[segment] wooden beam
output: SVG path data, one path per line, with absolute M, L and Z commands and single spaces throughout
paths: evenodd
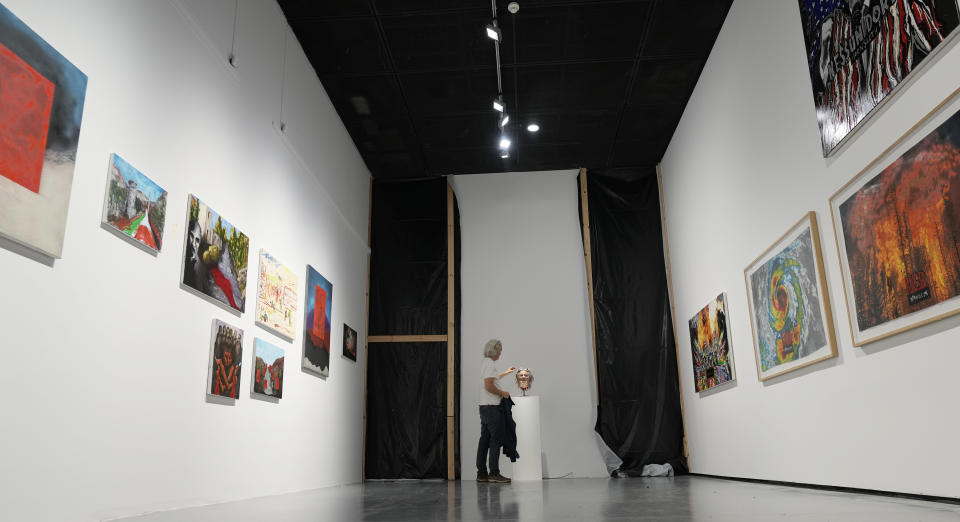
M 455 258 L 454 193 L 448 178 L 446 185 L 447 221 L 447 363 L 447 402 L 446 406 L 447 414 L 447 480 L 455 480 L 455 446 L 454 442 L 455 414 L 455 376 L 454 372 L 455 358 Z
M 436 335 L 388 335 L 368 336 L 367 341 L 369 343 L 389 343 L 412 342 L 447 342 L 447 335 L 443 334 Z
M 367 379 L 369 363 L 369 345 L 366 343 L 364 353 L 364 376 L 363 399 L 362 432 L 361 480 L 365 482 L 365 469 L 367 412 L 366 408 L 367 404 Z M 369 328 L 369 301 L 370 293 L 371 253 L 367 253 L 367 273 L 365 297 L 364 338 L 368 340 Z M 367 242 L 368 252 L 371 246 L 372 228 L 372 201 L 373 179 L 371 176 L 368 185 L 368 231 Z
M 682 370 L 680 364 L 680 346 L 678 341 L 676 315 L 674 304 L 674 296 L 672 280 L 672 274 L 666 217 L 663 193 L 661 164 L 657 163 L 657 175 L 660 204 L 661 222 L 666 272 L 673 331 L 675 343 L 676 357 L 678 369 L 678 386 L 680 394 L 682 424 L 683 426 L 683 436 L 684 454 L 687 460 L 688 467 L 692 470 L 692 466 L 690 466 L 690 457 L 687 437 L 686 434 L 686 421 L 682 379 Z
M 591 334 L 591 339 L 594 361 L 596 402 L 599 406 L 599 377 L 596 338 L 596 328 L 594 298 L 594 294 L 592 276 L 592 266 L 589 213 L 587 182 L 587 169 L 581 167 L 579 176 L 580 182 L 580 199 L 581 206 L 583 242 L 590 314 Z

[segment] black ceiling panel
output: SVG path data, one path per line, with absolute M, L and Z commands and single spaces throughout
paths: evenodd
M 664 139 L 670 139 L 682 115 L 683 104 L 668 105 L 664 104 L 657 106 L 632 107 L 625 109 L 623 120 L 616 138 L 622 140 L 647 140 L 656 141 Z
M 611 167 L 652 168 L 662 157 L 733 0 L 523 0 L 516 15 L 506 12 L 507 1 L 497 0 L 498 18 L 503 37 L 500 49 L 503 94 L 512 120 L 501 132 L 491 104 L 498 92 L 494 43 L 486 37 L 484 27 L 493 18 L 488 0 L 349 0 L 339 3 L 315 0 L 277 0 L 371 172 L 376 178 L 418 178 L 448 174 Z M 513 141 L 508 159 L 501 158 L 496 146 L 502 134 Z M 526 132 L 528 123 L 540 124 L 539 133 Z
M 636 79 L 629 99 L 630 105 L 652 105 L 664 103 L 675 103 L 679 100 L 684 100 L 691 94 L 704 64 L 704 60 L 698 59 L 656 59 L 658 60 L 642 61 L 638 64 Z
M 366 0 L 350 0 L 338 2 L 332 1 L 302 0 L 280 0 L 279 3 L 285 15 L 288 20 L 311 18 L 322 18 L 363 15 L 369 16 L 373 14 L 370 8 L 370 3 Z
M 485 26 L 490 20 L 490 10 L 459 11 L 413 16 L 385 17 L 382 23 L 397 69 L 401 72 L 408 71 L 486 67 L 494 68 L 495 64 L 494 42 L 486 36 Z
M 659 162 L 663 155 L 669 142 L 669 135 L 659 140 L 631 140 L 619 141 L 615 143 L 612 158 L 608 166 L 611 167 L 621 167 L 652 166 Z
M 486 69 L 401 75 L 400 80 L 410 111 L 415 115 L 485 112 L 493 117 L 492 102 L 497 92 L 497 86 L 495 68 Z M 512 88 L 513 76 L 510 70 L 503 70 L 504 88 Z M 512 105 L 512 98 L 508 93 L 506 97 L 508 104 Z M 491 118 L 495 125 L 496 119 Z
M 632 61 L 598 63 L 573 63 L 564 65 L 552 66 L 520 67 L 518 75 L 520 94 L 520 111 L 536 111 L 570 109 L 607 109 L 618 108 L 623 102 L 632 67 Z
M 372 17 L 364 18 L 331 20 L 313 19 L 291 20 L 291 26 L 318 75 L 332 73 L 361 73 L 390 71 L 385 48 L 381 44 L 376 19 Z
M 518 144 L 525 148 L 526 145 L 568 143 L 601 143 L 608 147 L 615 135 L 618 111 L 614 110 L 586 110 L 582 111 L 544 112 L 523 113 L 519 120 L 515 129 Z M 528 132 L 524 128 L 531 123 L 537 123 L 542 129 L 535 133 Z
M 620 58 L 632 60 L 637 51 L 649 7 L 646 2 L 628 2 L 624 3 L 600 4 L 585 10 L 582 6 L 558 6 L 524 10 L 515 17 L 511 17 L 506 29 L 511 31 L 516 20 L 516 38 L 519 52 L 518 63 L 543 62 L 562 60 Z
M 731 0 L 662 0 L 656 7 L 653 22 L 643 52 L 643 56 L 673 56 L 687 54 L 705 58 L 711 49 L 731 4 Z

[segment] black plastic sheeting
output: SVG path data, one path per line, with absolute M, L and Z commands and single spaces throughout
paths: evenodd
M 446 180 L 441 178 L 422 181 L 376 181 L 373 186 L 372 207 L 370 298 L 370 311 L 368 335 L 409 335 L 446 334 L 447 324 Z
M 670 463 L 678 474 L 687 470 L 683 447 L 683 430 L 675 344 L 669 300 L 662 238 L 658 183 L 655 171 L 618 170 L 590 170 L 587 177 L 598 369 L 599 403 L 596 429 L 607 445 L 624 461 L 619 471 L 631 475 L 639 475 L 644 465 Z
M 370 343 L 367 382 L 367 424 L 365 470 L 367 479 L 430 478 L 442 478 L 446 476 L 446 359 L 447 343 Z
M 447 240 L 446 179 L 434 179 L 423 181 L 375 181 L 373 191 L 369 335 L 430 335 L 447 333 Z M 368 343 L 365 476 L 369 479 L 414 479 L 447 478 L 447 342 L 431 343 Z M 455 406 L 454 449 L 456 473 L 459 477 L 459 391 L 460 335 L 456 332 L 454 358 Z M 458 325 L 460 304 L 459 252 L 460 248 L 459 213 L 454 200 L 455 298 Z

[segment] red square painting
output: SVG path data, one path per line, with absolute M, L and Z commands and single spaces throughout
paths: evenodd
M 55 89 L 54 84 L 48 80 L 4 45 L 0 44 L 0 174 L 35 193 L 39 192 L 51 112 Z

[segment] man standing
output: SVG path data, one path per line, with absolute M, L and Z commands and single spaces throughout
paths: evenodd
M 484 347 L 484 358 L 481 370 L 481 383 L 479 397 L 479 411 L 481 422 L 481 434 L 478 445 L 477 456 L 477 482 L 510 483 L 510 479 L 501 475 L 499 469 L 500 444 L 499 433 L 502 429 L 503 419 L 499 406 L 501 399 L 510 397 L 509 392 L 501 389 L 498 383 L 501 378 L 516 371 L 516 367 L 510 366 L 505 372 L 498 372 L 494 362 L 500 358 L 502 351 L 502 342 L 496 339 L 491 339 Z M 489 461 L 489 475 L 487 471 L 488 466 Z

